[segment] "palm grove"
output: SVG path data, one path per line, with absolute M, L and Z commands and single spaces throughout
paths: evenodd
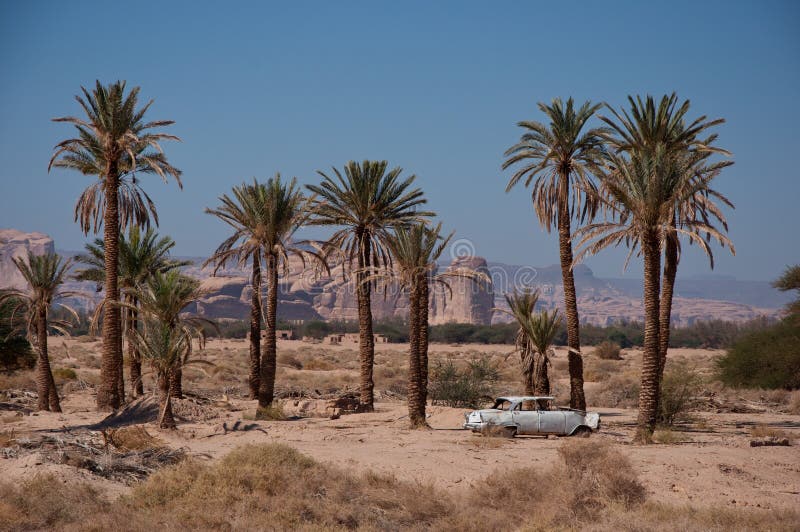
M 572 267 L 584 257 L 612 246 L 625 246 L 644 263 L 644 343 L 637 440 L 646 443 L 654 431 L 661 383 L 669 342 L 672 295 L 683 244 L 697 245 L 713 262 L 711 240 L 733 251 L 721 205 L 732 206 L 713 186 L 713 181 L 730 162 L 728 152 L 716 146 L 714 127 L 723 121 L 689 117 L 689 103 L 672 94 L 659 99 L 630 97 L 626 108 L 556 99 L 539 107 L 546 121 L 523 121 L 521 139 L 507 150 L 502 168 L 512 170 L 507 192 L 521 184 L 530 189 L 534 210 L 543 228 L 557 231 L 563 282 L 571 408 L 585 410 L 579 312 Z M 272 406 L 275 396 L 279 279 L 288 273 L 290 256 L 298 256 L 304 267 L 329 275 L 331 263 L 340 265 L 356 295 L 358 310 L 361 412 L 374 409 L 374 342 L 371 297 L 393 284 L 409 295 L 408 409 L 412 427 L 425 427 L 428 380 L 428 311 L 431 289 L 449 290 L 448 279 L 463 276 L 478 284 L 487 281 L 472 270 L 438 273 L 436 264 L 453 235 L 444 235 L 414 177 L 383 161 L 365 160 L 318 173 L 322 181 L 303 190 L 295 179 L 285 180 L 278 174 L 264 182 L 245 182 L 219 197 L 219 205 L 205 209 L 232 231 L 205 263 L 215 271 L 231 263 L 248 269 L 251 280 L 248 392 L 262 413 Z M 142 175 L 153 174 L 181 185 L 181 172 L 168 161 L 162 143 L 181 139 L 161 131 L 174 122 L 145 117 L 153 101 L 140 105 L 138 87 L 126 91 L 126 83 L 98 84 L 75 98 L 83 115 L 53 119 L 73 125 L 75 136 L 57 144 L 49 166 L 75 170 L 94 179 L 75 204 L 75 218 L 84 233 L 103 231 L 103 238 L 87 246 L 77 278 L 96 282 L 105 295 L 92 320 L 102 334 L 101 380 L 97 388 L 97 409 L 114 410 L 143 392 L 142 363 L 147 362 L 154 373 L 161 400 L 160 426 L 174 427 L 170 401 L 182 395 L 181 368 L 192 361 L 192 348 L 215 325 L 182 310 L 202 295 L 198 282 L 180 273 L 184 264 L 169 257 L 174 241 L 158 235 L 150 226 L 158 223 L 157 206 L 141 185 Z M 23 309 L 26 320 L 17 320 L 39 352 L 37 380 L 40 409 L 60 409 L 47 355 L 47 332 L 64 332 L 69 323 L 52 318 L 50 310 L 57 301 L 71 262 L 56 255 L 17 260 L 17 266 L 29 284 L 29 291 L 5 291 L 1 297 Z M 551 347 L 562 318 L 559 311 L 537 311 L 538 292 L 524 288 L 506 295 L 513 320 L 518 324 L 517 343 L 526 393 L 549 395 Z M 296 231 L 310 225 L 331 227 L 331 237 L 321 241 L 297 241 Z M 127 342 L 128 384 L 124 380 L 123 342 Z

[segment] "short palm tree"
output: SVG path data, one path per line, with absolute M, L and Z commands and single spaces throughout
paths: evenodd
M 645 315 L 644 348 L 636 441 L 645 442 L 650 440 L 655 424 L 659 398 L 660 342 L 660 284 L 661 246 L 676 211 L 674 205 L 684 205 L 692 198 L 706 190 L 711 176 L 707 175 L 700 179 L 689 168 L 693 162 L 669 154 L 662 145 L 653 150 L 646 150 L 641 153 L 607 153 L 606 171 L 601 178 L 606 207 L 617 215 L 614 219 L 585 226 L 575 233 L 582 247 L 578 260 L 589 254 L 593 254 L 607 247 L 621 245 L 640 246 L 644 264 L 644 305 Z M 678 220 L 675 226 L 680 233 L 699 243 L 704 239 L 700 235 L 701 224 L 696 220 Z M 702 232 L 714 234 L 716 230 L 712 227 L 702 227 Z M 695 231 L 683 230 L 682 226 L 694 224 Z
M 412 186 L 416 176 L 401 178 L 402 169 L 398 167 L 387 172 L 388 163 L 384 161 L 365 161 L 361 163 L 350 161 L 344 167 L 342 172 L 333 167 L 333 177 L 319 171 L 322 181 L 319 185 L 308 185 L 307 188 L 315 194 L 311 224 L 339 227 L 325 244 L 326 253 L 338 253 L 342 258 L 345 268 L 356 271 L 356 287 L 358 303 L 360 369 L 360 401 L 362 411 L 372 411 L 374 402 L 374 385 L 373 378 L 374 344 L 371 307 L 371 284 L 364 281 L 369 274 L 370 269 L 391 265 L 391 257 L 386 247 L 386 242 L 391 229 L 422 221 L 435 214 L 416 209 L 427 202 L 421 190 Z
M 138 108 L 138 86 L 125 93 L 126 82 L 118 81 L 106 87 L 98 81 L 92 93 L 82 87 L 83 97 L 75 96 L 86 117 L 62 117 L 53 120 L 73 124 L 77 130 L 77 137 L 65 140 L 56 145 L 49 167 L 69 168 L 99 179 L 80 195 L 74 215 L 85 234 L 93 227 L 96 232 L 101 222 L 104 228 L 105 298 L 108 308 L 102 323 L 103 346 L 102 351 L 101 380 L 97 394 L 97 407 L 102 410 L 117 409 L 124 398 L 121 375 L 123 367 L 121 321 L 117 272 L 119 230 L 131 224 L 139 225 L 148 224 L 151 215 L 157 221 L 154 203 L 139 186 L 137 174 L 157 174 L 165 180 L 171 176 L 180 184 L 180 171 L 169 163 L 160 145 L 162 140 L 180 140 L 173 135 L 152 131 L 153 129 L 171 125 L 173 121 L 146 121 L 144 117 L 153 100 Z
M 123 234 L 119 239 L 118 281 L 124 300 L 130 305 L 126 309 L 126 317 L 124 324 L 128 336 L 138 327 L 138 302 L 135 291 L 156 272 L 162 273 L 192 264 L 188 261 L 173 260 L 168 256 L 175 243 L 169 236 L 159 237 L 154 229 L 148 227 L 144 232 L 137 226 L 131 226 L 127 237 Z M 92 243 L 85 245 L 86 253 L 76 257 L 77 261 L 89 267 L 77 271 L 76 280 L 97 282 L 99 291 L 105 280 L 104 243 L 103 239 L 97 239 Z M 141 359 L 134 343 L 129 340 L 128 345 L 129 367 L 131 383 L 131 395 L 135 397 L 143 394 L 143 383 L 141 377 Z
M 780 277 L 772 283 L 773 287 L 781 291 L 786 292 L 794 290 L 800 296 L 800 264 L 792 266 L 788 266 Z M 787 304 L 786 311 L 790 319 L 800 320 L 800 297 Z
M 58 302 L 59 299 L 77 294 L 73 292 L 60 291 L 60 287 L 64 282 L 71 264 L 70 259 L 64 260 L 57 254 L 35 255 L 29 252 L 26 258 L 13 258 L 15 265 L 28 284 L 28 288 L 24 290 L 12 289 L 0 291 L 0 305 L 10 303 L 13 309 L 11 313 L 12 318 L 22 316 L 23 320 L 12 320 L 12 327 L 18 324 L 23 327 L 28 339 L 39 351 L 36 380 L 38 397 L 37 409 L 61 412 L 60 402 L 50 366 L 48 354 L 48 330 L 52 329 L 66 335 L 70 322 L 50 319 L 50 310 L 55 305 L 66 309 L 77 321 L 78 317 L 74 310 Z
M 437 274 L 437 262 L 455 234 L 441 236 L 441 222 L 432 228 L 424 222 L 418 222 L 406 227 L 398 227 L 386 238 L 386 247 L 392 257 L 391 267 L 373 268 L 363 282 L 395 282 L 409 293 L 409 362 L 408 395 L 409 417 L 412 428 L 428 427 L 425 413 L 427 400 L 428 372 L 428 317 L 431 288 L 439 286 L 450 292 L 449 279 L 464 278 L 485 282 L 489 279 L 485 274 L 469 269 L 451 269 Z
M 530 338 L 526 333 L 525 324 L 529 322 L 534 312 L 539 296 L 538 291 L 524 290 L 520 292 L 515 291 L 504 295 L 510 310 L 496 309 L 511 316 L 517 324 L 518 328 L 515 338 L 515 346 L 520 355 L 520 363 L 521 363 L 526 395 L 534 395 L 536 386 L 535 377 L 537 373 L 536 369 L 535 350 Z
M 170 376 L 181 366 L 186 355 L 191 349 L 191 339 L 181 329 L 168 326 L 166 323 L 152 319 L 144 319 L 141 328 L 133 331 L 131 338 L 137 350 L 150 364 L 156 374 L 157 387 L 159 391 L 160 411 L 158 422 L 160 428 L 172 429 L 176 427 L 175 421 L 172 410 L 170 387 Z
M 232 188 L 232 196 L 222 195 L 219 199 L 222 205 L 214 209 L 207 208 L 205 212 L 215 216 L 232 227 L 234 231 L 232 235 L 219 245 L 215 252 L 203 265 L 214 264 L 213 275 L 231 261 L 244 266 L 248 261 L 252 263 L 251 283 L 252 287 L 251 303 L 249 356 L 250 362 L 248 385 L 251 399 L 257 399 L 260 385 L 261 361 L 260 339 L 262 314 L 261 293 L 262 269 L 261 263 L 263 254 L 262 241 L 266 231 L 267 214 L 263 191 L 255 180 L 252 184 L 243 184 Z
M 146 282 L 135 291 L 135 296 L 138 301 L 137 309 L 141 318 L 146 321 L 157 322 L 185 337 L 185 350 L 181 352 L 180 360 L 170 365 L 166 383 L 159 383 L 163 390 L 165 385 L 172 398 L 182 398 L 182 366 L 190 360 L 192 352 L 192 338 L 198 338 L 202 347 L 205 337 L 205 329 L 209 327 L 217 329 L 215 322 L 199 316 L 188 315 L 182 311 L 203 296 L 197 280 L 182 274 L 174 269 L 164 273 L 156 272 L 150 276 Z M 137 349 L 141 347 L 141 342 L 136 342 Z M 123 304 L 127 309 L 132 305 Z
M 610 127 L 604 136 L 610 148 L 615 151 L 640 154 L 661 149 L 669 156 L 683 159 L 686 172 L 695 174 L 699 180 L 716 177 L 723 168 L 732 165 L 733 161 L 708 162 L 709 157 L 714 154 L 730 156 L 729 152 L 713 145 L 717 138 L 716 134 L 705 137 L 699 136 L 713 127 L 724 123 L 724 119 L 707 120 L 705 114 L 688 123 L 687 114 L 690 108 L 689 99 L 679 103 L 676 93 L 661 97 L 657 105 L 653 97 L 628 97 L 630 109 L 618 111 L 607 105 L 614 118 L 599 116 Z M 672 301 L 680 254 L 680 233 L 689 231 L 702 235 L 705 228 L 715 229 L 713 233 L 705 233 L 706 241 L 714 237 L 722 247 L 727 246 L 735 255 L 735 250 L 730 240 L 716 229 L 715 220 L 727 231 L 727 221 L 714 200 L 732 208 L 733 204 L 722 194 L 708 186 L 680 204 L 673 205 L 675 211 L 663 234 L 664 266 L 661 286 L 659 330 L 659 383 L 665 366 L 670 337 Z M 713 251 L 702 239 L 693 239 L 708 257 L 712 270 L 714 266 Z M 678 220 L 682 225 L 679 229 Z
M 529 344 L 530 352 L 530 361 L 526 368 L 531 374 L 528 380 L 534 383 L 533 395 L 550 395 L 551 389 L 548 368 L 553 351 L 552 346 L 562 322 L 557 308 L 552 311 L 544 310 L 530 315 L 521 325 Z
M 586 124 L 600 106 L 586 102 L 576 110 L 572 97 L 564 104 L 560 98 L 555 98 L 550 105 L 539 103 L 539 109 L 549 118 L 549 124 L 532 121 L 524 121 L 517 124 L 526 130 L 519 142 L 506 151 L 503 169 L 520 164 L 506 187 L 507 193 L 525 177 L 525 187 L 532 185 L 532 198 L 539 222 L 548 231 L 555 227 L 558 232 L 567 328 L 570 383 L 570 404 L 572 408 L 585 410 L 585 398 L 583 388 L 583 364 L 581 356 L 577 299 L 572 269 L 573 261 L 571 219 L 582 221 L 595 217 L 597 203 L 592 174 L 600 163 L 603 150 L 602 136 L 606 130 L 602 128 L 595 128 L 584 131 Z

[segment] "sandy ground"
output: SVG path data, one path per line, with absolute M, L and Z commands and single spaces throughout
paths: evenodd
M 401 401 L 379 401 L 375 413 L 345 415 L 335 421 L 324 417 L 324 400 L 285 400 L 284 409 L 290 414 L 302 411 L 311 416 L 289 421 L 251 421 L 257 403 L 221 393 L 216 397 L 191 398 L 176 406 L 190 412 L 193 405 L 202 415 L 185 415 L 177 431 L 161 431 L 151 423 L 144 425 L 150 434 L 203 460 L 212 460 L 245 443 L 281 442 L 290 445 L 315 458 L 348 469 L 377 471 L 415 482 L 430 483 L 449 490 L 459 490 L 497 470 L 531 466 L 545 468 L 558 459 L 557 451 L 564 438 L 519 437 L 512 440 L 485 438 L 460 429 L 465 410 L 433 406 L 429 408 L 431 430 L 413 431 L 407 429 L 406 407 Z M 745 414 L 697 412 L 693 424 L 677 428 L 675 443 L 646 446 L 631 445 L 636 412 L 632 409 L 599 408 L 603 428 L 591 438 L 612 441 L 629 457 L 654 500 L 696 506 L 744 506 L 766 509 L 800 507 L 800 416 L 769 412 Z M 20 416 L 3 412 L 2 430 L 24 437 L 99 434 L 96 426 L 107 415 L 93 411 L 94 397 L 90 389 L 69 392 L 62 402 L 64 413 L 36 413 Z M 104 479 L 69 465 L 52 463 L 33 453 L 20 453 L 17 457 L 0 458 L 0 478 L 14 482 L 38 472 L 54 473 L 66 482 L 85 481 L 93 483 L 110 496 L 126 492 L 130 486 Z M 779 430 L 798 438 L 790 447 L 750 447 L 750 429 L 757 424 Z M 463 346 L 435 346 L 435 350 L 463 350 Z M 693 350 L 696 357 L 712 356 L 707 352 Z M 402 350 L 402 346 L 393 345 L 377 349 Z

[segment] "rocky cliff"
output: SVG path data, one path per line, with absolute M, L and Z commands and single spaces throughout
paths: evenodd
M 26 287 L 26 283 L 12 259 L 26 257 L 29 250 L 36 255 L 54 253 L 55 249 L 53 239 L 42 233 L 35 232 L 27 233 L 13 229 L 0 229 L 0 288 L 12 287 L 21 289 Z

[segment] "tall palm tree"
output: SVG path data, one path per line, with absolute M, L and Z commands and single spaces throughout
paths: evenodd
M 38 399 L 37 406 L 38 410 L 50 410 L 56 412 L 61 412 L 60 402 L 50 366 L 48 354 L 48 330 L 52 329 L 63 334 L 67 334 L 67 328 L 71 325 L 68 321 L 51 319 L 50 310 L 54 305 L 65 308 L 77 321 L 78 317 L 73 309 L 56 301 L 62 298 L 77 295 L 73 292 L 60 291 L 60 287 L 64 282 L 71 263 L 70 259 L 64 260 L 57 254 L 34 255 L 29 251 L 26 258 L 13 258 L 15 265 L 28 284 L 27 290 L 10 289 L 0 292 L 0 305 L 10 303 L 13 308 L 11 314 L 12 318 L 22 316 L 24 320 L 12 320 L 12 327 L 19 325 L 23 327 L 29 342 L 36 346 L 39 353 L 36 376 Z
M 135 296 L 138 301 L 138 311 L 145 321 L 155 322 L 184 337 L 185 341 L 180 344 L 183 348 L 178 359 L 170 359 L 168 371 L 160 375 L 158 386 L 162 393 L 168 393 L 171 397 L 178 398 L 182 397 L 182 384 L 181 380 L 182 368 L 190 359 L 192 352 L 192 338 L 199 338 L 201 348 L 205 338 L 205 327 L 217 328 L 215 322 L 199 316 L 184 314 L 183 310 L 192 303 L 197 301 L 203 294 L 198 281 L 173 269 L 164 273 L 154 272 L 135 292 Z M 142 335 L 137 331 L 131 331 L 137 349 L 141 349 L 143 345 Z M 157 333 L 162 336 L 164 331 L 157 328 Z M 122 307 L 131 308 L 126 302 Z M 149 356 L 143 352 L 143 356 Z
M 387 172 L 388 162 L 364 160 L 361 164 L 351 161 L 345 165 L 342 172 L 333 167 L 333 178 L 318 170 L 322 183 L 306 187 L 315 194 L 311 224 L 339 227 L 326 243 L 326 253 L 337 251 L 342 255 L 345 268 L 356 271 L 356 287 L 358 303 L 360 369 L 360 408 L 365 411 L 372 411 L 374 402 L 374 385 L 373 378 L 374 344 L 371 307 L 371 283 L 363 282 L 369 274 L 370 269 L 391 264 L 391 257 L 386 247 L 387 238 L 392 228 L 422 221 L 435 214 L 416 209 L 427 202 L 419 188 L 411 188 L 416 176 L 401 179 L 402 168 L 397 167 Z
M 163 273 L 167 271 L 189 265 L 191 261 L 182 261 L 171 259 L 169 253 L 176 243 L 168 236 L 160 237 L 153 228 L 147 228 L 143 233 L 138 226 L 130 226 L 127 238 L 123 233 L 119 239 L 118 283 L 125 300 L 129 305 L 126 309 L 124 324 L 128 336 L 138 327 L 138 302 L 135 291 L 151 276 L 157 272 Z M 88 267 L 78 271 L 75 278 L 82 281 L 92 281 L 98 284 L 98 292 L 105 281 L 104 244 L 103 239 L 97 239 L 92 243 L 85 244 L 86 253 L 74 258 Z M 128 341 L 129 368 L 131 383 L 131 396 L 143 395 L 143 383 L 141 377 L 141 358 L 134 342 Z
M 707 120 L 705 114 L 689 122 L 686 117 L 691 105 L 688 99 L 679 104 L 676 93 L 662 96 L 658 104 L 650 94 L 645 98 L 628 96 L 630 111 L 625 110 L 617 111 L 606 104 L 614 118 L 599 116 L 610 127 L 604 136 L 610 148 L 618 152 L 638 153 L 653 152 L 660 147 L 669 156 L 682 158 L 691 164 L 686 164 L 686 171 L 698 175 L 718 175 L 723 168 L 732 165 L 733 161 L 707 162 L 712 154 L 731 156 L 730 152 L 715 146 L 716 133 L 704 138 L 700 135 L 713 127 L 725 123 L 724 119 Z M 680 235 L 682 231 L 702 232 L 703 227 L 714 227 L 715 219 L 727 231 L 727 221 L 714 199 L 733 209 L 733 204 L 723 195 L 709 187 L 686 199 L 684 203 L 673 205 L 675 211 L 663 234 L 664 264 L 661 286 L 659 332 L 659 383 L 665 366 L 670 337 L 672 301 L 680 254 Z M 706 242 L 714 236 L 722 247 L 726 246 L 735 254 L 732 242 L 724 235 L 718 232 L 705 234 Z M 714 260 L 712 249 L 702 240 L 694 239 L 708 257 L 713 270 Z M 683 225 L 680 232 L 677 226 L 679 219 Z
M 643 295 L 645 315 L 644 346 L 636 441 L 648 443 L 654 429 L 659 400 L 660 336 L 660 286 L 661 246 L 676 211 L 674 205 L 684 205 L 691 198 L 707 189 L 713 173 L 699 177 L 691 170 L 692 161 L 673 156 L 661 145 L 654 150 L 628 153 L 608 153 L 601 181 L 606 208 L 614 214 L 615 218 L 585 226 L 576 232 L 582 247 L 576 260 L 610 246 L 627 245 L 640 247 L 644 263 L 644 291 Z M 703 242 L 700 232 L 715 234 L 715 229 L 696 220 L 676 220 L 675 228 L 696 243 Z M 690 232 L 681 228 L 685 225 L 693 225 L 696 229 Z
M 75 96 L 86 117 L 82 118 L 70 116 L 53 120 L 73 124 L 79 136 L 62 141 L 56 146 L 48 168 L 57 167 L 73 169 L 87 175 L 97 176 L 98 181 L 86 189 L 80 197 L 75 210 L 75 217 L 85 234 L 92 228 L 97 232 L 101 221 L 104 229 L 105 303 L 108 307 L 102 325 L 103 346 L 102 351 L 101 380 L 97 394 L 97 406 L 99 410 L 117 409 L 124 398 L 121 375 L 123 367 L 121 321 L 117 272 L 119 230 L 131 224 L 147 225 L 151 215 L 158 222 L 153 202 L 139 186 L 137 174 L 156 174 L 166 181 L 171 175 L 181 187 L 180 171 L 169 163 L 160 145 L 162 140 L 181 140 L 176 136 L 151 130 L 170 125 L 172 121 L 147 121 L 143 118 L 153 101 L 138 108 L 139 87 L 135 87 L 125 94 L 125 81 L 118 81 L 105 87 L 98 80 L 92 93 L 82 87 L 83 97 Z
M 261 369 L 258 399 L 260 408 L 269 407 L 273 401 L 277 365 L 276 360 L 276 336 L 278 289 L 279 276 L 287 274 L 289 270 L 289 256 L 294 255 L 300 258 L 304 266 L 307 258 L 311 258 L 319 266 L 328 269 L 324 257 L 315 251 L 295 245 L 292 240 L 295 232 L 308 221 L 310 202 L 299 189 L 295 177 L 289 183 L 282 181 L 279 173 L 265 183 L 258 185 L 258 192 L 263 199 L 259 202 L 264 205 L 264 232 L 260 237 L 265 263 L 267 280 L 265 322 L 265 338 L 261 360 Z
M 583 386 L 583 363 L 580 349 L 579 318 L 574 278 L 572 270 L 573 260 L 571 221 L 575 218 L 582 223 L 593 218 L 597 209 L 596 188 L 591 176 L 601 161 L 605 128 L 595 128 L 584 131 L 587 122 L 601 106 L 587 101 L 576 110 L 572 98 L 567 99 L 566 106 L 559 97 L 549 105 L 538 103 L 539 109 L 549 118 L 549 124 L 533 121 L 519 122 L 519 126 L 526 130 L 519 142 L 505 152 L 506 159 L 502 166 L 504 170 L 521 162 L 506 187 L 507 192 L 525 177 L 525 187 L 532 186 L 532 198 L 539 222 L 548 232 L 557 227 L 559 238 L 560 261 L 564 291 L 568 344 L 568 357 L 570 380 L 570 407 L 582 410 L 586 408 Z
M 232 197 L 223 194 L 219 199 L 222 205 L 215 209 L 206 208 L 205 212 L 215 216 L 233 228 L 234 232 L 231 236 L 221 243 L 212 256 L 203 265 L 214 264 L 213 274 L 230 262 L 234 261 L 242 267 L 248 262 L 252 262 L 251 284 L 252 284 L 249 352 L 250 364 L 248 381 L 250 398 L 257 399 L 260 385 L 261 361 L 261 353 L 260 342 L 262 313 L 261 292 L 262 270 L 262 240 L 267 231 L 266 226 L 268 217 L 262 187 L 255 181 L 251 184 L 243 184 L 232 188 Z

